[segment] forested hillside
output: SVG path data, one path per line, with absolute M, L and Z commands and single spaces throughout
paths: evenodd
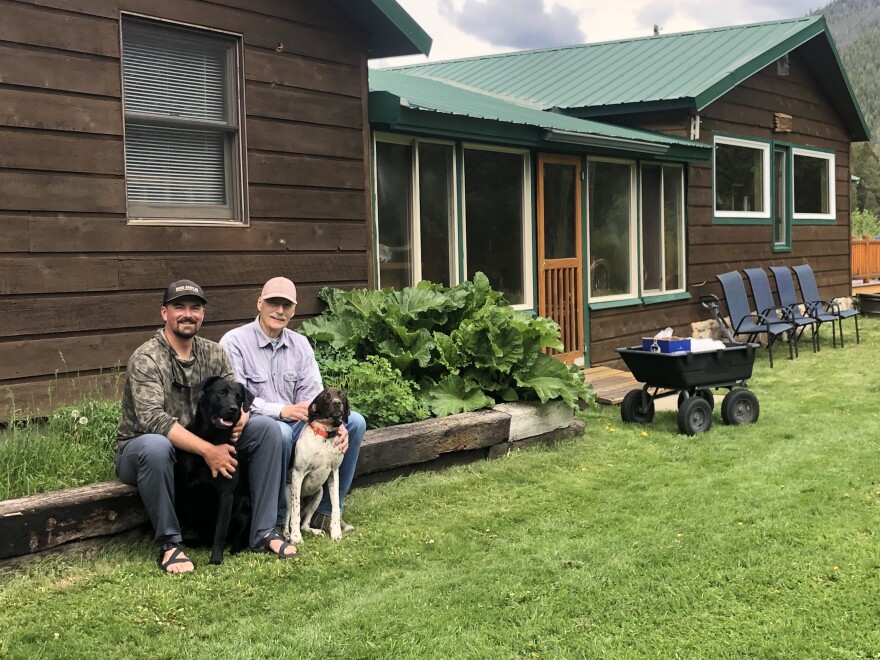
M 880 4 L 875 0 L 835 0 L 817 11 L 813 14 L 823 14 L 828 22 L 837 45 L 842 50 L 848 44 L 872 29 L 880 27 Z
M 815 12 L 825 16 L 856 96 L 872 136 L 871 148 L 866 144 L 853 145 L 852 172 L 861 179 L 854 187 L 852 229 L 854 235 L 880 233 L 880 161 L 876 155 L 880 144 L 880 2 L 876 0 L 835 0 Z

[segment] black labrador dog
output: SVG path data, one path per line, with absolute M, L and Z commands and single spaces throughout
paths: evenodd
M 201 456 L 177 449 L 175 471 L 176 509 L 181 526 L 193 530 L 202 542 L 212 542 L 210 564 L 222 564 L 223 552 L 228 541 L 233 554 L 247 547 L 251 509 L 248 483 L 240 464 L 230 479 L 220 475 L 212 477 L 211 470 Z M 201 392 L 195 417 L 186 427 L 188 431 L 213 444 L 231 443 L 232 430 L 244 411 L 248 412 L 255 396 L 242 385 L 213 375 L 198 385 Z

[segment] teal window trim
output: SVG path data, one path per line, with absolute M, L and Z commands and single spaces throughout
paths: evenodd
M 628 306 L 643 305 L 651 305 L 674 301 L 689 300 L 693 297 L 686 291 L 681 292 L 651 295 L 651 294 L 621 300 L 592 302 L 587 305 L 590 310 L 598 310 L 619 308 Z
M 641 300 L 643 304 L 648 305 L 656 304 L 674 301 L 688 300 L 692 298 L 691 294 L 686 291 L 681 291 L 683 292 L 656 294 L 657 295 L 647 294 L 643 295 Z
M 791 149 L 787 144 L 780 142 L 774 142 L 772 148 L 772 156 L 773 170 L 771 174 L 771 199 L 775 206 L 777 193 L 776 188 L 778 178 L 775 166 L 776 162 L 775 156 L 778 150 L 784 157 L 785 217 L 785 235 L 780 241 L 776 234 L 776 223 L 772 221 L 772 244 L 771 249 L 772 253 L 792 252 L 792 221 L 793 215 L 792 206 L 793 202 L 791 173 L 792 169 L 792 154 Z M 775 216 L 776 209 L 772 212 Z
M 766 191 L 767 197 L 771 197 L 772 177 L 772 159 L 773 141 L 761 138 L 756 138 L 718 131 L 714 131 L 713 136 L 713 148 L 711 166 L 711 207 L 713 224 L 744 225 L 767 225 L 772 224 L 772 214 L 769 209 L 770 199 L 765 200 L 766 216 L 749 215 L 745 216 L 739 215 L 735 212 L 724 212 L 732 214 L 719 216 L 716 207 L 716 154 L 717 138 L 721 138 L 723 145 L 725 140 L 733 140 L 744 143 L 749 143 L 761 145 L 759 148 L 767 153 L 765 164 L 767 173 L 765 179 L 767 184 Z M 740 145 L 748 148 L 748 144 Z
M 818 219 L 810 219 L 796 218 L 791 221 L 794 226 L 822 225 L 831 226 L 838 224 L 836 218 Z
M 588 303 L 588 307 L 591 311 L 598 310 L 617 308 L 641 304 L 643 300 L 639 297 L 634 298 L 630 298 L 622 300 L 618 300 L 603 302 L 596 302 Z
M 713 224 L 718 225 L 743 225 L 766 226 L 772 225 L 772 218 L 736 218 L 722 217 L 724 218 L 713 217 Z

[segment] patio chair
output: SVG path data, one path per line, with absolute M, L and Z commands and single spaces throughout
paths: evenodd
M 797 314 L 803 314 L 800 310 L 801 304 L 796 292 L 792 271 L 786 266 L 771 266 L 770 268 L 776 282 L 780 303 L 784 306 L 791 309 Z M 833 344 L 836 348 L 836 328 L 833 322 L 836 317 L 821 310 L 809 310 L 808 305 L 804 306 L 808 313 L 803 316 L 813 319 L 816 324 L 816 347 L 819 351 L 821 346 L 820 337 L 821 324 L 832 321 Z
M 789 353 L 789 358 L 794 359 L 793 344 L 794 326 L 790 323 L 777 318 L 768 318 L 760 313 L 751 311 L 744 283 L 740 273 L 736 271 L 715 275 L 722 287 L 727 305 L 731 331 L 734 336 L 747 335 L 747 342 L 753 342 L 758 336 L 763 334 L 767 336 L 767 346 L 771 369 L 773 365 L 772 347 L 774 343 L 781 335 L 788 333 Z
M 764 317 L 772 320 L 774 316 L 790 323 L 794 326 L 794 347 L 795 355 L 799 355 L 799 341 L 807 327 L 811 327 L 811 340 L 813 352 L 818 351 L 816 332 L 818 324 L 816 320 L 801 313 L 797 305 L 786 306 L 781 304 L 777 305 L 774 298 L 767 273 L 763 268 L 748 268 L 743 271 L 747 276 L 749 280 L 756 308 Z
M 857 307 L 847 310 L 841 310 L 840 305 L 831 300 L 823 300 L 820 296 L 813 270 L 809 264 L 802 264 L 791 267 L 798 280 L 801 292 L 809 313 L 815 316 L 818 310 L 830 314 L 836 318 L 841 340 L 841 346 L 844 347 L 844 340 L 842 323 L 844 319 L 853 318 L 855 323 L 856 337 L 857 344 L 860 343 L 858 323 L 859 312 Z

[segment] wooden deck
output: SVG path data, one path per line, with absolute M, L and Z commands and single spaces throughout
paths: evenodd
M 598 403 L 609 405 L 619 405 L 626 393 L 632 389 L 640 388 L 641 384 L 636 380 L 629 371 L 624 371 L 606 367 L 592 367 L 584 370 L 585 381 L 592 386 L 596 393 Z

